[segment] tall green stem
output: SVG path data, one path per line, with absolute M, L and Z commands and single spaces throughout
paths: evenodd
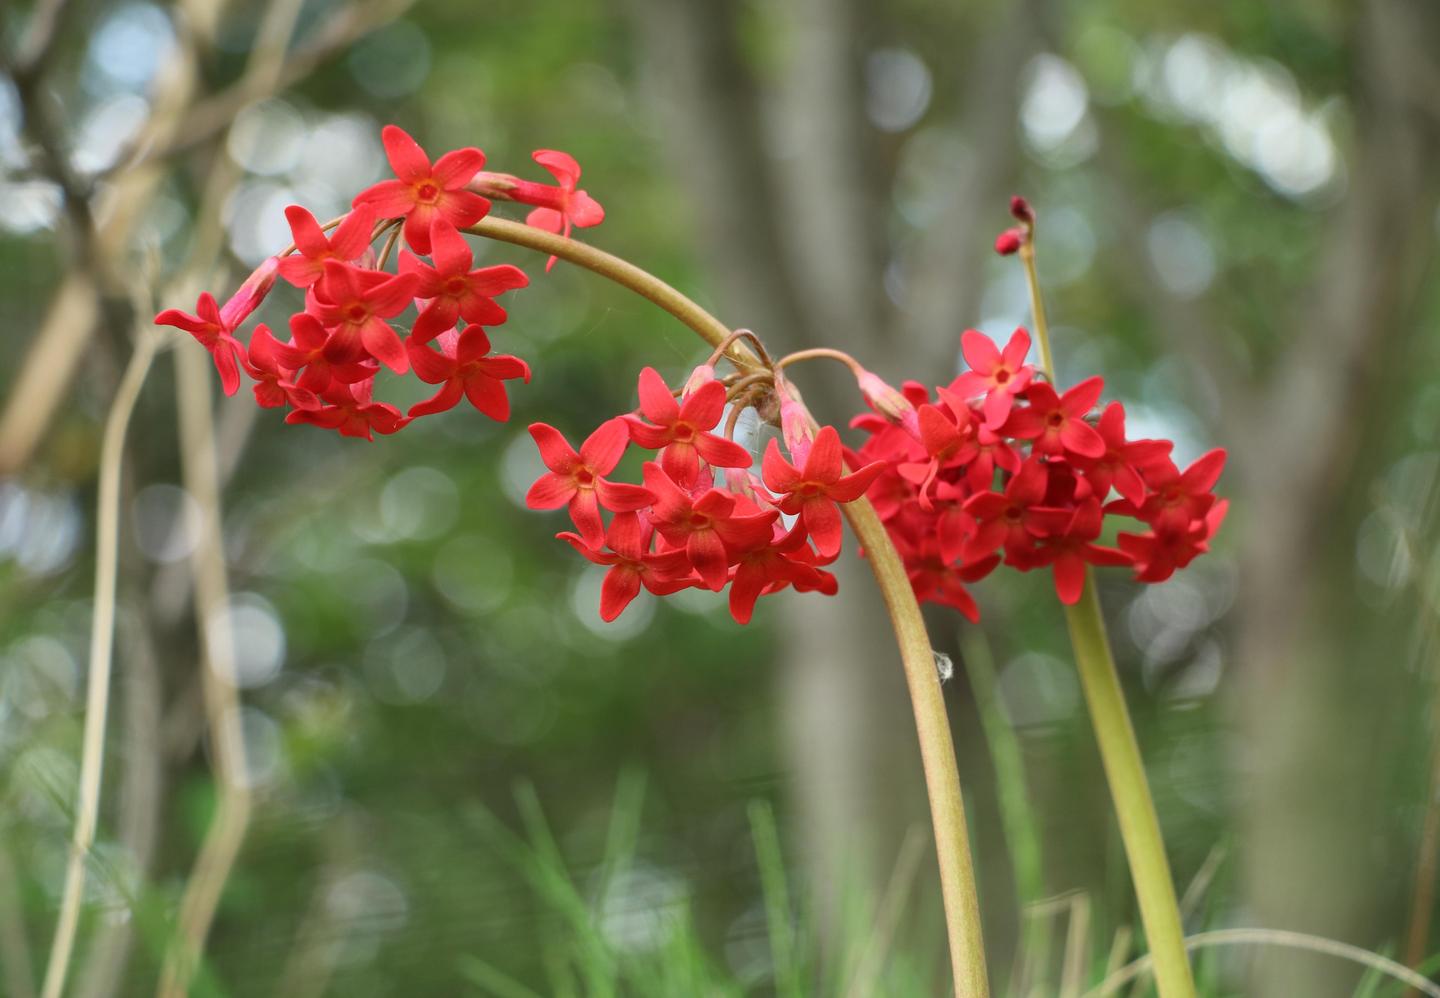
M 989 991 L 974 872 L 954 748 L 935 663 L 933 648 L 901 559 L 871 504 L 863 497 L 842 507 L 874 573 L 894 628 L 914 712 L 933 824 L 956 998 L 987 998 Z M 679 291 L 644 270 L 589 245 L 506 220 L 487 217 L 465 231 L 554 255 L 595 272 L 641 295 L 686 324 L 714 348 L 726 345 L 726 356 L 745 373 L 763 373 L 767 366 L 752 351 L 731 337 L 731 330 Z
M 1065 609 L 1081 682 L 1091 716 L 1137 897 L 1161 998 L 1194 998 L 1195 987 L 1185 948 L 1182 921 L 1157 816 L 1134 730 L 1123 696 L 1092 574 L 1088 569 L 1079 601 Z M 1027 278 L 1044 370 L 1053 382 L 1055 375 L 1046 319 L 1035 266 L 1032 230 L 1019 251 Z
M 1082 685 L 1101 754 L 1154 965 L 1157 985 L 1162 998 L 1188 998 L 1196 993 L 1185 948 L 1181 918 L 1161 832 L 1134 730 L 1123 696 L 1092 577 L 1088 575 L 1078 603 L 1066 608 L 1067 620 Z

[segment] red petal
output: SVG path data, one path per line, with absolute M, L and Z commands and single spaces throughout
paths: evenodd
M 694 439 L 694 446 L 700 456 L 713 466 L 727 468 L 738 468 L 749 467 L 753 462 L 752 456 L 746 448 L 730 440 L 712 433 L 702 433 Z
M 629 433 L 623 419 L 616 417 L 601 424 L 583 443 L 579 452 L 579 459 L 597 475 L 605 475 L 612 471 L 619 462 L 629 442 Z
M 402 341 L 393 328 L 382 319 L 372 316 L 360 329 L 361 340 L 367 352 L 397 374 L 407 373 L 410 368 L 408 354 Z
M 821 427 L 814 440 L 806 460 L 803 475 L 806 480 L 821 483 L 832 483 L 838 480 L 843 470 L 843 459 L 841 445 L 838 434 L 833 426 L 827 425 Z
M 1085 562 L 1077 555 L 1068 551 L 1061 554 L 1052 565 L 1055 587 L 1059 600 L 1066 605 L 1074 605 L 1080 598 L 1085 582 Z
M 672 424 L 679 418 L 681 409 L 660 374 L 653 368 L 645 367 L 639 375 L 638 391 L 641 411 L 651 422 L 665 426 Z
M 1106 446 L 1104 440 L 1096 430 L 1079 418 L 1071 418 L 1066 421 L 1060 433 L 1060 440 L 1067 451 L 1083 457 L 1100 458 L 1106 453 Z
M 636 512 L 616 512 L 606 533 L 606 542 L 610 549 L 623 558 L 634 561 L 640 560 L 644 556 L 647 537 L 646 529 Z
M 463 394 L 461 385 L 459 381 L 448 381 L 433 397 L 415 404 L 407 411 L 410 417 L 415 418 L 450 410 L 458 403 Z
M 430 176 L 432 171 L 429 159 L 423 150 L 408 133 L 394 125 L 386 125 L 382 131 L 382 139 L 391 168 L 399 180 L 408 183 L 412 183 Z
M 617 564 L 607 572 L 602 585 L 600 605 L 600 617 L 607 622 L 612 622 L 619 616 L 640 591 L 641 585 L 640 575 L 633 566 Z
M 356 196 L 351 205 L 357 207 L 368 204 L 378 218 L 395 218 L 404 216 L 415 207 L 414 189 L 408 184 L 399 180 L 390 180 L 377 183 Z
M 1060 401 L 1061 406 L 1067 414 L 1073 417 L 1082 417 L 1095 407 L 1103 390 L 1104 382 L 1100 376 L 1092 376 L 1066 391 Z
M 802 514 L 807 532 L 815 542 L 817 552 L 824 558 L 830 558 L 838 554 L 842 544 L 843 534 L 840 515 L 835 504 L 828 499 L 816 498 L 806 502 L 803 507 Z
M 525 500 L 528 509 L 556 509 L 567 504 L 577 491 L 572 477 L 551 472 L 544 475 L 534 483 L 528 491 Z
M 1001 354 L 995 343 L 987 336 L 977 330 L 967 329 L 961 335 L 961 351 L 970 368 L 981 375 L 989 375 L 1001 360 Z
M 630 512 L 643 509 L 654 504 L 655 496 L 645 487 L 628 483 L 614 483 L 602 479 L 597 481 L 596 490 L 600 503 L 613 512 Z
M 1216 483 L 1222 472 L 1227 455 L 1224 449 L 1217 448 L 1203 455 L 1190 465 L 1181 475 L 1181 482 L 1186 491 L 1193 494 L 1209 491 Z
M 510 405 L 507 392 L 502 382 L 483 374 L 477 374 L 464 379 L 463 383 L 465 396 L 475 408 L 483 414 L 498 422 L 507 422 L 510 415 Z
M 1004 350 L 1001 358 L 1005 365 L 1013 370 L 1022 366 L 1031 344 L 1031 340 L 1027 331 L 1022 328 L 1017 328 Z
M 372 204 L 362 203 L 351 211 L 334 231 L 330 241 L 330 250 L 338 260 L 352 261 L 360 257 L 371 242 L 371 236 L 376 218 L 376 210 Z
M 528 429 L 536 443 L 545 464 L 552 472 L 568 475 L 580 460 L 579 456 L 560 432 L 547 424 L 537 422 L 531 424 Z
M 718 591 L 723 588 L 728 577 L 728 557 L 725 546 L 714 530 L 704 530 L 691 533 L 686 541 L 686 552 L 693 566 L 707 587 L 714 591 Z
M 597 547 L 603 544 L 604 529 L 595 492 L 590 489 L 577 489 L 569 500 L 569 513 L 581 536 L 590 544 Z
M 290 227 L 296 248 L 306 257 L 319 257 L 331 251 L 330 243 L 314 216 L 304 208 L 298 205 L 290 205 L 283 210 Z
M 699 430 L 709 431 L 715 427 L 723 414 L 726 394 L 724 386 L 718 381 L 709 381 L 693 392 L 685 399 L 679 410 L 679 419 Z
M 485 155 L 479 148 L 468 147 L 445 153 L 435 163 L 431 174 L 441 187 L 451 190 L 464 187 L 485 164 Z
M 447 277 L 468 272 L 473 262 L 473 253 L 465 239 L 456 228 L 443 218 L 437 217 L 432 221 L 430 236 L 431 255 L 435 263 L 436 270 Z
M 799 472 L 780 455 L 777 439 L 771 438 L 768 442 L 766 450 L 762 458 L 762 477 L 767 487 L 778 493 L 790 492 L 802 480 Z
M 563 187 L 573 189 L 581 174 L 581 170 L 575 159 L 567 153 L 554 150 L 536 150 L 532 155 L 532 159 L 551 173 Z

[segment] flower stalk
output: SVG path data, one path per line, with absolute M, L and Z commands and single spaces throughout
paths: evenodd
M 1193 998 L 1196 992 L 1186 950 L 1179 907 L 1158 820 L 1134 729 L 1125 703 L 1091 569 L 1087 565 L 1079 600 L 1064 607 L 1080 679 L 1101 756 L 1133 881 L 1161 998 Z M 1044 372 L 1053 384 L 1055 372 L 1044 308 L 1034 260 L 1034 215 L 1027 210 L 1023 219 L 1025 234 L 1017 250 L 1025 270 Z
M 974 871 L 952 737 L 934 661 L 933 649 L 911 584 L 897 550 L 870 502 L 862 497 L 841 507 L 864 551 L 894 627 L 915 718 L 933 824 L 956 996 L 963 998 L 987 998 L 989 990 Z M 764 362 L 725 325 L 686 296 L 652 274 L 595 247 L 525 225 L 488 216 L 464 229 L 472 234 L 530 248 L 572 262 L 641 295 L 684 323 L 747 375 L 770 373 Z

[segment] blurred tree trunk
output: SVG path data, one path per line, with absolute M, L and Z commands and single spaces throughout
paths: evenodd
M 960 329 L 978 301 L 981 260 L 1013 175 L 1017 76 L 1030 42 L 1023 4 L 992 27 L 962 82 L 937 66 L 938 85 L 966 83 L 965 99 L 945 126 L 960 128 L 970 155 L 949 176 L 942 210 L 911 247 L 898 254 L 891 245 L 891 180 L 881 152 L 900 141 L 875 129 L 865 116 L 865 59 L 883 40 L 868 22 L 875 9 L 856 0 L 804 0 L 749 9 L 703 0 L 637 0 L 653 101 L 694 212 L 701 258 L 715 277 L 723 319 L 754 328 L 776 349 L 824 344 L 847 350 L 887 378 L 946 379 L 954 369 Z M 836 566 L 842 589 L 839 599 L 790 598 L 784 609 L 780 708 L 803 857 L 827 938 L 835 940 L 847 891 L 876 897 L 893 864 L 907 826 L 928 822 L 910 709 L 889 626 L 868 571 L 851 553 Z M 845 372 L 809 366 L 801 375 L 809 401 L 823 419 L 841 424 L 862 406 Z M 763 16 L 772 77 L 763 86 L 741 41 L 740 16 Z M 881 280 L 892 254 L 909 290 L 899 311 L 890 303 Z M 978 232 L 975 215 L 994 206 Z M 961 748 L 962 774 L 970 758 Z
M 1368 477 L 1367 442 L 1386 430 L 1378 418 L 1390 414 L 1376 394 L 1387 364 L 1403 363 L 1411 337 L 1424 333 L 1412 319 L 1433 238 L 1426 223 L 1437 207 L 1435 90 L 1427 85 L 1440 44 L 1440 10 L 1425 0 L 1379 0 L 1355 8 L 1357 51 L 1352 99 L 1356 132 L 1347 196 L 1337 210 L 1314 290 L 1303 299 L 1291 343 L 1259 398 L 1247 443 L 1236 440 L 1245 487 L 1241 617 L 1236 659 L 1241 669 L 1237 712 L 1244 729 L 1239 767 L 1248 786 L 1243 811 L 1244 874 L 1253 924 L 1304 930 L 1378 947 L 1399 923 L 1377 911 L 1381 873 L 1373 845 L 1376 823 L 1355 816 L 1383 815 L 1385 782 L 1376 778 L 1382 732 L 1395 721 L 1384 714 L 1384 694 L 1399 683 L 1363 678 L 1372 664 L 1346 655 L 1356 593 L 1340 581 L 1352 577 L 1357 511 L 1341 501 Z M 1354 981 L 1322 961 L 1267 956 L 1258 962 L 1256 994 L 1349 994 Z

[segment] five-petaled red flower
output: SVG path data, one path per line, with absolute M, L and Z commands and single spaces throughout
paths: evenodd
M 415 372 L 423 382 L 443 385 L 436 395 L 412 406 L 408 413 L 413 418 L 449 410 L 457 404 L 462 396 L 467 398 L 475 408 L 496 421 L 505 422 L 509 419 L 510 405 L 503 381 L 520 378 L 529 383 L 530 367 L 521 359 L 507 355 L 490 355 L 491 343 L 481 326 L 470 326 L 459 333 L 447 332 L 438 339 L 442 350 L 438 353 L 426 345 L 410 340 L 408 349 Z
M 532 485 L 526 496 L 527 507 L 534 509 L 553 509 L 568 505 L 571 517 L 585 542 L 597 548 L 603 541 L 605 531 L 600 512 L 600 505 L 614 512 L 635 511 L 650 505 L 653 495 L 645 488 L 631 484 L 610 482 L 606 478 L 618 464 L 628 444 L 628 435 L 623 421 L 617 417 L 605 422 L 586 439 L 577 453 L 558 430 L 544 423 L 531 423 L 529 430 L 549 471 Z
M 824 426 L 816 435 L 802 470 L 797 469 L 781 456 L 777 443 L 772 437 L 763 458 L 762 473 L 766 486 L 779 495 L 779 509 L 786 514 L 796 514 L 800 517 L 795 529 L 804 531 L 814 540 L 818 554 L 828 559 L 839 553 L 842 539 L 840 516 L 836 503 L 850 503 L 861 496 L 885 469 L 884 462 L 873 462 L 848 475 L 844 475 L 842 448 L 837 431 L 831 426 Z
M 387 125 L 382 131 L 382 139 L 390 165 L 398 179 L 378 183 L 355 197 L 354 206 L 369 205 L 380 218 L 404 217 L 404 236 L 407 244 L 417 253 L 428 255 L 431 249 L 431 225 L 439 218 L 456 229 L 473 224 L 489 212 L 490 201 L 464 188 L 485 163 L 483 151 L 472 147 L 448 152 L 432 165 L 424 151 L 406 132 L 394 125 Z
M 280 276 L 297 287 L 310 287 L 324 276 L 324 261 L 334 260 L 344 263 L 354 262 L 362 256 L 369 245 L 376 216 L 372 206 L 361 204 L 348 213 L 328 238 L 312 214 L 301 206 L 291 205 L 285 209 L 297 252 L 279 260 L 278 269 Z
M 528 279 L 522 271 L 511 265 L 490 266 L 472 270 L 473 253 L 465 239 L 457 230 L 442 222 L 436 222 L 431 233 L 432 254 L 436 265 L 432 267 L 407 252 L 402 252 L 400 271 L 417 275 L 418 282 L 413 293 L 416 298 L 428 301 L 412 329 L 411 342 L 427 343 L 437 335 L 455 327 L 459 318 L 476 325 L 493 326 L 506 321 L 506 311 L 492 299 L 505 291 L 528 286 Z
M 642 586 L 654 595 L 667 595 L 690 587 L 694 582 L 685 552 L 681 550 L 651 552 L 651 544 L 654 527 L 635 511 L 616 513 L 605 533 L 603 550 L 591 545 L 574 532 L 563 532 L 556 535 L 593 563 L 609 567 L 601 587 L 600 616 L 606 623 L 615 620 L 638 594 Z
M 237 357 L 245 349 L 233 336 L 233 329 L 225 327 L 216 299 L 208 292 L 202 292 L 198 298 L 196 314 L 192 315 L 177 309 L 167 309 L 156 315 L 155 324 L 173 326 L 189 333 L 210 352 L 222 381 L 222 386 L 226 395 L 233 395 L 238 389 L 240 381 Z
M 700 458 L 715 467 L 748 467 L 752 462 L 751 453 L 732 441 L 710 432 L 719 422 L 725 406 L 725 387 L 717 381 L 708 381 L 692 392 L 682 403 L 678 403 L 657 371 L 647 366 L 639 375 L 639 398 L 641 411 L 651 423 L 630 414 L 624 417 L 631 439 L 640 446 L 649 449 L 663 449 L 660 462 L 667 475 L 682 486 L 689 487 L 697 480 Z

